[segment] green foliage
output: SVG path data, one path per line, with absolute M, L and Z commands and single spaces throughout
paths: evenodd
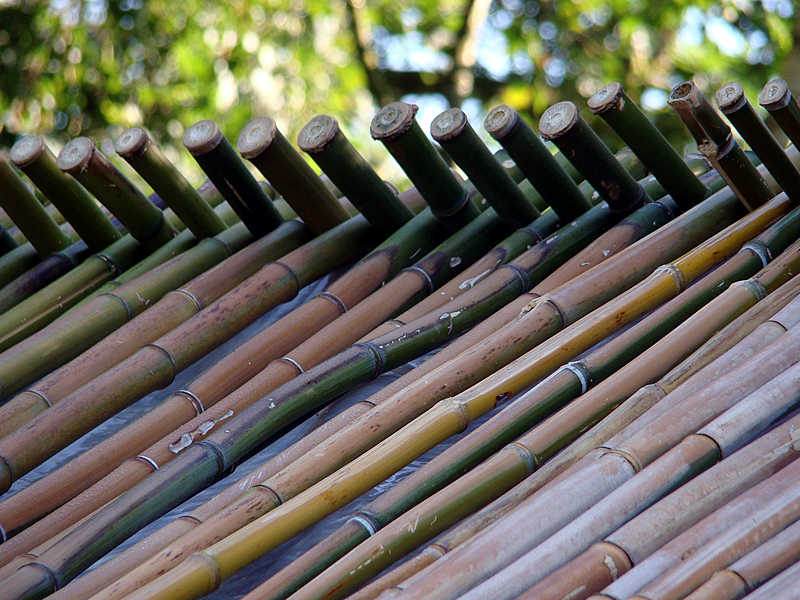
M 367 125 L 378 103 L 410 94 L 438 94 L 440 104 L 461 104 L 474 119 L 493 103 L 507 102 L 534 120 L 553 101 L 570 98 L 582 106 L 585 98 L 610 80 L 622 81 L 632 98 L 644 97 L 659 126 L 681 145 L 688 137 L 664 103 L 666 91 L 679 80 L 692 77 L 707 94 L 731 78 L 741 81 L 751 99 L 770 76 L 778 74 L 796 44 L 792 3 L 787 0 L 674 1 L 653 3 L 642 0 L 471 0 L 420 0 L 405 8 L 387 0 L 348 0 L 294 2 L 287 0 L 234 0 L 224 3 L 183 0 L 0 0 L 0 146 L 9 145 L 21 132 L 51 133 L 58 142 L 80 134 L 106 141 L 130 125 L 144 125 L 186 165 L 180 141 L 184 128 L 196 120 L 213 117 L 233 141 L 247 120 L 263 113 L 274 117 L 290 139 L 315 112 L 334 114 L 358 148 L 376 165 L 386 160 L 385 152 L 369 140 Z M 482 25 L 474 36 L 465 17 L 472 11 Z M 608 129 L 597 126 L 612 141 Z

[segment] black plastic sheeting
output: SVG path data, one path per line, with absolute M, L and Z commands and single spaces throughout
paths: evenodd
M 171 392 L 184 388 L 200 374 L 247 340 L 315 295 L 324 290 L 330 280 L 326 277 L 305 287 L 293 301 L 279 306 L 264 315 L 244 330 L 179 374 L 168 388 L 149 394 L 79 439 L 42 465 L 15 482 L 8 494 L 15 493 L 132 422 L 165 399 Z M 368 492 L 284 544 L 265 555 L 230 578 L 214 593 L 206 597 L 219 600 L 240 598 L 291 562 L 339 527 L 355 512 L 388 488 L 427 462 L 455 441 L 454 437 L 437 446 Z M 181 514 L 190 511 L 245 476 L 259 465 L 289 446 L 330 417 L 370 395 L 424 360 L 425 355 L 408 364 L 381 375 L 373 381 L 360 386 L 336 400 L 240 465 L 230 475 L 188 500 L 140 531 L 100 560 L 99 564 L 148 536 Z M 469 432 L 490 417 L 493 412 L 471 424 Z

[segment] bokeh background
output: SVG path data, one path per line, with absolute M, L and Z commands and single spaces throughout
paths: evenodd
M 729 80 L 740 80 L 752 101 L 768 78 L 781 75 L 800 93 L 800 11 L 791 0 L 664 1 L 630 0 L 434 0 L 402 3 L 382 0 L 314 0 L 303 2 L 275 0 L 0 0 L 0 147 L 8 146 L 22 133 L 45 133 L 56 150 L 72 136 L 90 135 L 104 148 L 127 126 L 144 126 L 166 147 L 171 158 L 198 182 L 202 176 L 180 144 L 184 128 L 199 119 L 214 118 L 233 142 L 250 117 L 271 115 L 291 140 L 310 117 L 320 112 L 334 115 L 353 142 L 387 178 L 402 177 L 382 147 L 369 139 L 368 124 L 378 106 L 398 98 L 421 105 L 419 120 L 425 130 L 432 117 L 451 105 L 464 108 L 477 130 L 487 109 L 502 102 L 513 106 L 534 124 L 550 103 L 570 98 L 581 107 L 595 90 L 611 80 L 622 81 L 631 97 L 639 101 L 676 146 L 682 147 L 690 141 L 666 103 L 667 93 L 675 83 L 691 77 L 707 95 Z M 601 122 L 591 121 L 612 147 L 621 145 Z

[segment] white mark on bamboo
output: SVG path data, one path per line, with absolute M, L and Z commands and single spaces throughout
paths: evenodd
M 461 290 L 465 290 L 474 287 L 477 283 L 490 274 L 494 270 L 491 268 L 489 268 L 475 276 L 467 279 L 462 282 L 458 287 Z
M 573 600 L 577 598 L 583 597 L 586 587 L 587 586 L 583 585 L 577 588 L 576 588 L 564 596 L 562 600 Z
M 619 572 L 613 559 L 610 555 L 606 554 L 603 560 L 604 564 L 609 571 L 612 579 L 615 580 L 619 577 Z
M 449 263 L 450 268 L 454 268 L 460 265 L 462 261 L 461 257 L 460 257 L 455 256 L 450 258 Z

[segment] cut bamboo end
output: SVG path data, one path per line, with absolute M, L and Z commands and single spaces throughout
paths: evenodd
M 434 139 L 441 143 L 445 143 L 459 136 L 469 124 L 465 113 L 459 108 L 449 108 L 435 117 L 430 126 L 431 133 Z
M 418 109 L 417 105 L 400 102 L 393 102 L 383 107 L 372 119 L 370 127 L 370 131 L 372 138 L 384 142 L 389 142 L 401 136 L 413 127 Z
M 562 101 L 551 106 L 545 111 L 540 119 L 539 126 L 540 132 L 545 139 L 549 140 L 553 140 L 567 133 L 577 124 L 579 116 L 577 108 L 574 103 L 567 101 Z
M 23 169 L 40 158 L 47 148 L 43 136 L 27 135 L 18 140 L 10 149 L 9 156 L 12 162 L 18 167 Z
M 315 115 L 303 128 L 298 135 L 298 145 L 304 151 L 310 154 L 322 153 L 328 145 L 333 141 L 340 130 L 337 120 L 328 115 Z
M 202 120 L 190 126 L 185 132 L 183 138 L 183 144 L 193 156 L 200 156 L 213 150 L 221 143 L 224 138 L 222 132 L 215 122 L 211 120 Z
M 61 170 L 74 175 L 87 169 L 95 151 L 95 144 L 89 137 L 79 137 L 71 140 L 64 146 L 57 158 L 57 165 Z
M 624 91 L 622 85 L 617 82 L 612 82 L 603 87 L 592 95 L 587 102 L 588 107 L 593 114 L 601 115 L 613 110 L 621 110 L 624 105 Z
M 730 82 L 718 89 L 715 95 L 715 98 L 719 108 L 725 115 L 740 110 L 747 102 L 743 88 L 739 82 Z
M 237 143 L 237 149 L 243 157 L 249 160 L 257 157 L 270 148 L 277 135 L 277 126 L 274 120 L 268 117 L 258 117 L 247 123 L 240 133 Z
M 792 100 L 792 95 L 790 90 L 786 81 L 782 79 L 777 78 L 770 81 L 763 87 L 758 96 L 758 101 L 761 106 L 770 112 L 786 108 Z
M 500 105 L 490 110 L 484 121 L 484 127 L 491 136 L 499 142 L 501 142 L 511 134 L 518 127 L 521 122 L 521 118 L 517 112 L 506 105 Z
M 143 129 L 137 127 L 128 129 L 121 134 L 114 142 L 115 152 L 127 160 L 143 153 L 147 148 L 150 142 L 150 138 Z

